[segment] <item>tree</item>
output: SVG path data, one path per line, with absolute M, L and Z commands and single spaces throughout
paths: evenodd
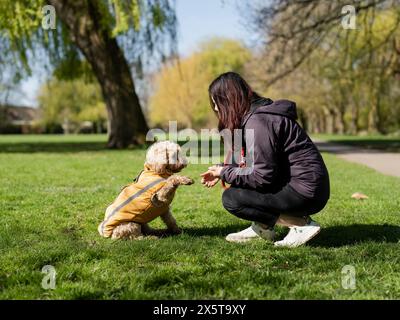
M 260 31 L 265 41 L 265 45 L 271 57 L 270 64 L 264 66 L 264 72 L 269 75 L 267 83 L 271 84 L 289 74 L 305 62 L 313 52 L 322 46 L 333 48 L 337 45 L 336 41 L 348 36 L 354 30 L 344 29 L 341 22 L 346 13 L 341 10 L 350 3 L 346 0 L 329 1 L 321 0 L 295 1 L 289 0 L 272 0 L 267 2 L 254 5 L 251 10 L 255 18 L 252 23 L 254 28 Z M 381 46 L 389 42 L 396 43 L 396 33 L 400 27 L 400 8 L 397 0 L 359 0 L 351 3 L 355 10 L 359 27 L 367 31 L 364 37 L 365 50 L 371 54 Z M 370 31 L 379 12 L 389 10 L 395 15 L 395 22 L 387 32 L 381 42 L 371 45 L 373 35 Z M 342 48 L 346 53 L 348 46 L 352 46 L 352 42 L 342 43 Z M 399 48 L 395 44 L 391 49 L 399 55 L 400 50 L 395 49 Z
M 239 42 L 232 40 L 219 38 L 215 38 L 200 45 L 198 50 L 190 56 L 179 61 L 173 61 L 163 67 L 159 73 L 155 75 L 154 84 L 154 93 L 150 100 L 150 108 L 149 112 L 152 123 L 163 126 L 167 126 L 169 120 L 173 119 L 177 121 L 182 127 L 186 127 L 198 129 L 210 124 L 216 120 L 210 109 L 207 91 L 208 87 L 212 80 L 222 73 L 229 71 L 244 72 L 245 64 L 251 59 L 251 52 Z
M 32 55 L 38 52 L 49 54 L 49 62 L 53 65 L 67 62 L 69 66 L 84 57 L 89 64 L 93 73 L 98 81 L 107 107 L 109 126 L 109 134 L 108 147 L 113 148 L 123 148 L 143 141 L 148 128 L 140 104 L 131 72 L 131 65 L 141 66 L 143 61 L 138 59 L 152 52 L 163 58 L 166 44 L 175 42 L 175 33 L 176 20 L 172 2 L 168 0 L 83 0 L 76 1 L 60 0 L 51 0 L 47 2 L 55 8 L 58 22 L 55 30 L 47 31 L 41 28 L 42 16 L 41 10 L 46 2 L 41 0 L 19 0 L 17 1 L 3 1 L 0 5 L 0 41 L 10 54 L 14 55 L 17 66 L 30 72 L 29 51 Z M 175 47 L 171 46 L 171 53 Z
M 63 125 L 64 129 L 66 133 L 77 132 L 81 123 L 89 121 L 95 124 L 97 132 L 101 132 L 101 127 L 107 118 L 106 109 L 101 94 L 101 89 L 97 83 L 91 83 L 81 79 L 72 80 L 67 81 L 63 80 L 59 80 L 55 78 L 50 81 L 41 87 L 38 98 L 39 102 L 39 106 L 42 110 L 43 120 L 47 127 L 58 126 Z
M 359 1 L 353 4 L 358 8 L 357 17 L 357 30 L 344 30 L 341 24 L 341 7 L 346 3 L 339 1 L 331 2 L 315 0 L 304 2 L 276 1 L 264 6 L 264 10 L 257 11 L 259 26 L 268 24 L 271 29 L 263 29 L 266 42 L 266 48 L 255 62 L 253 77 L 258 83 L 259 89 L 273 96 L 281 93 L 297 101 L 302 110 L 302 119 L 306 127 L 312 132 L 345 133 L 356 133 L 363 131 L 386 133 L 399 128 L 398 114 L 400 108 L 393 102 L 398 101 L 398 76 L 396 70 L 400 56 L 397 50 L 400 33 L 400 13 L 393 1 Z

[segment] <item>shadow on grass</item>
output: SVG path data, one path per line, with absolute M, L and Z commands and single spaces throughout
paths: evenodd
M 368 225 L 356 224 L 358 225 L 338 226 L 323 228 L 320 233 L 316 238 L 309 242 L 308 246 L 315 247 L 338 247 L 352 245 L 365 242 L 373 242 L 396 243 L 400 242 L 400 227 L 392 225 Z M 195 237 L 207 236 L 216 237 L 225 237 L 228 233 L 237 232 L 241 230 L 245 227 L 242 223 L 235 225 L 229 225 L 225 227 L 221 226 L 217 227 L 195 228 L 185 228 L 183 233 Z
M 396 243 L 400 242 L 400 227 L 393 225 L 369 225 L 355 224 L 357 225 L 338 226 L 322 228 L 321 233 L 314 239 L 310 241 L 309 246 L 316 247 L 338 247 L 356 244 L 366 242 L 373 242 Z
M 400 139 L 375 139 L 377 140 L 369 139 L 358 139 L 360 140 L 355 139 L 353 140 L 329 139 L 328 142 L 332 144 L 337 144 L 355 148 L 360 148 L 365 149 L 365 152 L 370 152 L 372 153 L 378 151 L 393 152 L 395 153 L 400 152 Z M 341 153 L 346 153 L 347 150 L 337 150 L 337 152 L 334 149 L 333 153 Z M 326 144 L 322 143 L 317 143 L 323 150 L 326 146 Z
M 107 143 L 102 141 L 25 141 L 23 142 L 17 142 L 13 143 L 7 142 L 0 142 L 0 153 L 41 153 L 39 152 L 48 153 L 69 153 L 90 152 L 116 150 L 107 148 Z M 199 141 L 198 145 L 198 155 L 200 155 L 220 157 L 224 155 L 223 145 L 219 150 L 213 151 L 211 145 L 201 145 Z M 129 147 L 128 150 L 146 150 L 152 143 L 149 142 L 142 145 Z M 184 145 L 186 142 L 179 142 L 180 145 Z
M 184 228 L 184 233 L 190 236 L 197 237 L 197 236 L 201 237 L 202 236 L 221 237 L 225 237 L 230 233 L 236 232 L 240 231 L 246 227 L 242 224 L 238 224 L 236 225 L 227 225 L 225 228 L 224 226 L 218 227 L 214 227 L 192 228 Z
M 0 153 L 37 153 L 41 152 L 48 153 L 68 153 L 91 152 L 113 150 L 106 147 L 106 142 L 66 142 L 58 141 L 56 142 L 32 142 L 10 143 L 0 143 Z M 136 150 L 144 149 L 145 148 L 141 146 L 130 148 Z

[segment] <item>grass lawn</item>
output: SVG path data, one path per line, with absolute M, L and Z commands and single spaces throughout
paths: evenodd
M 276 248 L 260 239 L 248 244 L 232 244 L 223 240 L 226 234 L 249 225 L 226 213 L 221 204 L 221 188 L 206 190 L 199 184 L 199 175 L 208 165 L 192 165 L 183 172 L 197 180 L 195 185 L 179 189 L 173 204 L 173 212 L 185 232 L 177 237 L 128 242 L 101 239 L 96 230 L 107 206 L 115 197 L 122 186 L 130 182 L 142 168 L 145 150 L 110 151 L 104 149 L 105 136 L 58 137 L 52 136 L 0 136 L 0 299 L 333 299 L 400 299 L 400 179 L 385 176 L 363 167 L 342 161 L 331 155 L 323 154 L 331 174 L 332 193 L 330 202 L 324 211 L 314 218 L 324 226 L 321 234 L 306 246 L 294 249 Z M 41 268 L 46 265 L 53 265 L 57 271 L 56 288 L 52 290 L 43 290 Z M 356 271 L 356 290 L 342 289 L 342 268 L 346 265 L 353 265 Z M 366 193 L 371 199 L 361 202 L 350 199 L 351 194 L 358 191 Z M 284 236 L 286 230 L 278 229 L 280 238 Z M 161 222 L 155 221 L 153 225 L 161 227 Z

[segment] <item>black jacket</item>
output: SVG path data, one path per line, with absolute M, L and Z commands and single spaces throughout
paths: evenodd
M 253 189 L 265 192 L 277 192 L 287 183 L 300 194 L 307 198 L 312 199 L 319 197 L 321 192 L 329 196 L 329 177 L 327 169 L 319 152 L 314 144 L 306 133 L 297 122 L 297 112 L 295 102 L 284 100 L 273 101 L 269 99 L 260 98 L 253 101 L 250 112 L 243 118 L 242 124 L 245 134 L 246 156 L 246 168 L 239 168 L 235 165 L 229 165 L 224 168 L 221 174 L 221 179 L 234 186 Z

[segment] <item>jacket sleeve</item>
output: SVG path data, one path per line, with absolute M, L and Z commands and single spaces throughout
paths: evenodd
M 262 119 L 255 117 L 249 120 L 245 128 L 246 150 L 246 168 L 241 168 L 230 166 L 225 167 L 221 173 L 221 179 L 225 182 L 238 187 L 246 187 L 254 189 L 265 188 L 271 186 L 274 182 L 277 171 L 277 148 L 278 138 L 272 122 L 268 123 Z

